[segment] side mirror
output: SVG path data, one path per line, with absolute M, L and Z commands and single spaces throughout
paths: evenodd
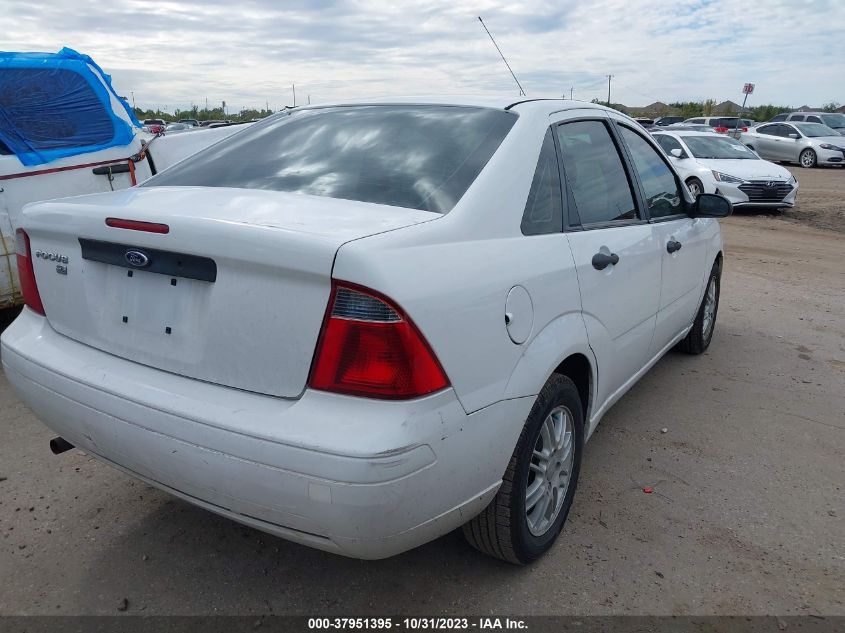
M 796 133 L 791 133 L 787 136 L 792 139 L 796 139 L 796 140 L 800 138 L 800 135 Z
M 692 217 L 702 217 L 723 218 L 729 216 L 732 212 L 732 203 L 722 195 L 705 193 L 702 193 L 698 195 L 692 209 Z
M 670 155 L 678 159 L 683 158 L 683 150 L 676 148 L 671 150 L 670 151 Z

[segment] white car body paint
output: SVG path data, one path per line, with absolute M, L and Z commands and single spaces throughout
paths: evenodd
M 45 424 L 79 448 L 147 482 L 222 515 L 305 545 L 360 558 L 380 558 L 404 551 L 459 527 L 483 509 L 496 493 L 525 420 L 542 386 L 561 363 L 577 353 L 590 363 L 588 436 L 605 413 L 660 357 L 687 333 L 696 315 L 710 270 L 723 248 L 717 220 L 683 215 L 613 227 L 524 236 L 520 224 L 543 139 L 550 125 L 584 117 L 636 126 L 630 119 L 600 106 L 552 100 L 512 105 L 519 118 L 485 167 L 450 213 L 443 214 L 298 194 L 238 189 L 154 187 L 30 206 L 21 220 L 35 248 L 69 255 L 68 276 L 55 275 L 52 262 L 34 260 L 35 274 L 47 317 L 28 309 L 2 334 L 2 361 L 10 383 Z M 413 320 L 449 377 L 449 387 L 415 400 L 389 401 L 327 393 L 305 387 L 333 278 L 368 287 L 390 298 Z M 178 279 L 184 299 L 155 301 L 171 289 L 166 276 L 136 272 L 138 285 L 128 286 L 126 269 L 81 259 L 79 236 L 214 258 L 219 274 L 214 284 Z M 108 216 L 169 224 L 168 235 L 124 231 L 104 226 Z M 594 253 L 607 250 L 621 255 L 619 264 L 600 271 L 589 264 Z M 451 98 L 444 102 L 502 108 L 510 103 Z M 143 321 L 136 330 L 121 330 L 120 314 Z M 515 343 L 504 316 L 512 304 L 516 332 Z M 524 287 L 526 295 L 507 303 L 514 287 Z M 157 326 L 172 321 L 174 335 L 164 336 Z M 667 253 L 669 240 L 684 242 L 681 251 Z M 693 198 L 682 185 L 678 192 L 690 206 Z M 437 103 L 442 100 L 413 99 L 399 102 Z

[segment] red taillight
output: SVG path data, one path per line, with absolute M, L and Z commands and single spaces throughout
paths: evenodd
M 115 228 L 148 232 L 161 234 L 165 234 L 169 233 L 169 226 L 166 224 L 155 223 L 133 220 L 109 217 L 105 221 L 107 226 Z
M 742 132 L 748 132 L 748 127 L 741 127 L 740 130 Z
M 721 133 L 723 134 L 728 132 L 729 128 L 725 127 L 715 127 L 714 130 L 717 133 Z
M 45 315 L 43 304 L 38 290 L 33 267 L 29 237 L 23 229 L 17 229 L 16 236 L 17 266 L 21 289 L 24 301 L 27 306 L 41 315 Z
M 310 388 L 360 396 L 387 399 L 407 399 L 422 396 L 448 387 L 449 381 L 433 352 L 419 331 L 403 312 L 388 299 L 368 289 L 344 282 L 335 282 L 318 344 L 309 382 Z

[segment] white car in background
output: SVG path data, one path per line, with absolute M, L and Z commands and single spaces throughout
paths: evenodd
M 22 216 L 18 255 L 26 308 L 2 336 L 2 362 L 9 381 L 32 411 L 60 436 L 51 445 L 56 453 L 75 447 L 200 507 L 305 545 L 360 558 L 382 558 L 412 548 L 463 525 L 466 538 L 479 550 L 516 564 L 532 561 L 552 546 L 564 523 L 575 492 L 585 442 L 608 409 L 673 346 L 698 355 L 711 344 L 718 307 L 723 251 L 718 220 L 732 211 L 725 197 L 705 194 L 694 199 L 658 145 L 634 120 L 603 107 L 566 100 L 415 100 L 299 108 L 261 121 L 132 189 L 30 205 Z
M 764 160 L 740 142 L 728 136 L 692 131 L 662 131 L 653 133 L 653 137 L 670 157 L 675 167 L 681 174 L 690 191 L 696 196 L 702 193 L 718 193 L 728 198 L 735 207 L 793 207 L 798 189 L 798 183 L 788 170 L 774 163 Z

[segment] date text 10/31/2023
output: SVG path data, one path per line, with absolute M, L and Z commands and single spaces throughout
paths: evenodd
M 486 631 L 509 630 L 527 630 L 528 626 L 524 620 L 517 618 L 482 617 L 476 618 L 412 617 L 400 618 L 382 617 L 372 617 L 368 618 L 308 618 L 308 630 L 471 630 Z

